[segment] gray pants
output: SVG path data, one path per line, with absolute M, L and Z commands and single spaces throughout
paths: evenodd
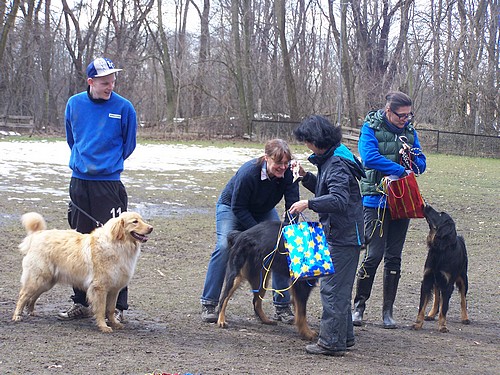
M 323 307 L 318 344 L 326 348 L 334 350 L 345 350 L 347 341 L 354 341 L 354 332 L 351 314 L 351 302 L 353 286 L 360 253 L 360 246 L 344 247 L 332 247 L 329 243 L 329 248 L 335 271 L 333 275 L 325 277 L 321 279 L 320 293 Z

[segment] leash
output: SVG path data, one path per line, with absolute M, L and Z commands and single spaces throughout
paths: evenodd
M 95 223 L 97 227 L 100 227 L 104 225 L 99 221 L 94 218 L 84 210 L 77 205 L 72 201 L 70 199 L 70 205 L 75 207 L 76 208 L 82 213 Z
M 284 296 L 282 292 L 286 290 L 276 290 L 272 288 L 267 288 L 266 283 L 267 285 L 267 279 L 269 274 L 271 270 L 272 264 L 276 255 L 281 237 L 283 228 L 283 224 L 281 222 L 276 244 L 272 251 L 266 255 L 263 259 L 262 263 L 261 278 L 261 286 L 263 290 L 269 291 L 273 291 L 277 292 L 280 296 Z M 257 289 L 252 289 L 252 293 L 259 293 L 260 289 L 256 290 Z M 264 300 L 260 295 L 259 296 L 260 300 Z M 265 272 L 263 276 L 263 271 Z
M 282 297 L 284 297 L 283 293 L 291 289 L 293 285 L 297 282 L 298 278 L 295 279 L 287 288 L 281 289 L 268 288 L 266 285 L 268 276 L 271 271 L 273 261 L 278 251 L 280 241 L 283 234 L 284 229 L 283 222 L 281 222 L 276 244 L 273 250 L 264 257 L 262 264 L 262 270 L 265 271 L 263 276 L 261 270 L 261 285 L 264 290 L 268 291 L 275 292 Z M 300 216 L 305 219 L 304 215 L 300 212 L 299 217 L 295 218 L 287 211 L 282 216 L 288 215 L 288 220 L 290 224 L 294 224 L 296 220 L 298 221 Z M 288 254 L 288 250 L 284 252 L 280 252 L 281 255 L 285 255 Z M 258 290 L 252 290 L 252 292 L 257 293 L 260 291 Z M 260 300 L 264 299 L 259 295 Z
M 382 200 L 388 195 L 388 191 L 390 188 L 390 182 L 387 177 L 383 177 L 380 183 L 376 188 L 376 191 L 381 194 L 380 200 L 377 211 L 377 219 L 373 219 L 370 223 L 373 223 L 373 228 L 367 238 L 366 251 L 364 259 L 368 258 L 369 247 L 368 245 L 376 231 L 377 226 L 380 225 L 379 237 L 383 237 L 383 225 L 387 208 L 387 198 L 384 202 L 382 208 Z M 398 139 L 402 143 L 402 147 L 399 153 L 401 154 L 400 163 L 407 169 L 412 171 L 417 176 L 421 174 L 417 164 L 413 161 L 414 157 L 422 154 L 422 150 L 420 148 L 412 147 L 408 144 L 408 140 L 406 136 L 399 136 Z M 358 275 L 361 270 L 364 270 L 362 279 L 366 278 L 366 271 L 364 267 L 364 263 L 363 261 L 358 270 Z M 416 173 L 413 169 L 412 166 L 416 167 Z M 426 204 L 425 199 L 423 199 L 425 204 Z
M 403 147 L 400 151 L 401 157 L 401 164 L 408 169 L 413 170 L 414 165 L 417 171 L 415 173 L 417 176 L 420 175 L 420 171 L 417 165 L 413 160 L 415 156 L 418 156 L 422 154 L 422 150 L 420 148 L 412 147 L 408 144 L 408 140 L 406 136 L 399 136 L 399 141 L 402 143 Z

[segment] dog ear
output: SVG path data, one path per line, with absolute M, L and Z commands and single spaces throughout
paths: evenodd
M 112 239 L 119 241 L 124 240 L 126 235 L 125 230 L 125 224 L 123 219 L 121 218 L 115 218 L 113 223 L 112 224 L 110 232 Z
M 447 239 L 447 242 L 453 243 L 457 236 L 455 222 L 450 218 L 440 225 L 435 235 L 441 239 Z

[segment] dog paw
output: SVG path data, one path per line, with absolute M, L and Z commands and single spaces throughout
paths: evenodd
M 22 321 L 22 316 L 18 315 L 14 315 L 12 318 L 12 321 L 19 322 L 17 321 Z
M 106 325 L 107 326 L 100 326 L 99 329 L 101 332 L 106 333 L 112 333 L 113 331 L 114 330 L 110 327 Z
M 438 328 L 438 331 L 441 333 L 448 333 L 449 331 L 449 330 L 446 326 L 442 326 Z
M 218 321 L 217 323 L 218 327 L 223 328 L 227 328 L 228 326 L 228 324 L 224 321 Z
M 123 324 L 116 321 L 116 322 L 111 323 L 110 321 L 110 323 L 112 327 L 112 328 L 117 329 L 123 329 L 124 327 L 124 325 Z
M 430 315 L 424 317 L 425 321 L 433 321 L 435 320 L 435 316 L 428 316 Z
M 423 323 L 417 322 L 413 324 L 411 328 L 414 330 L 421 330 L 423 325 Z
M 463 324 L 468 325 L 472 322 L 468 319 L 465 319 L 461 321 L 462 323 Z
M 309 331 L 301 334 L 301 336 L 305 339 L 311 341 L 315 341 L 317 339 L 318 335 L 318 333 L 316 331 L 312 330 Z

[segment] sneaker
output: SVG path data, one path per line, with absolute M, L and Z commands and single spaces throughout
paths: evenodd
M 306 346 L 306 352 L 309 354 L 319 355 L 323 355 L 339 357 L 346 355 L 346 351 L 341 349 L 328 349 L 316 343 L 317 344 L 311 344 Z
M 125 323 L 124 314 L 123 310 L 117 309 L 116 308 L 114 314 L 115 320 L 119 323 Z
M 284 305 L 286 306 L 275 306 L 275 312 L 273 316 L 273 320 L 277 321 L 281 321 L 286 324 L 294 324 L 294 315 L 289 305 Z
M 90 307 L 83 306 L 83 305 L 78 303 L 74 303 L 70 308 L 63 312 L 58 313 L 57 315 L 57 319 L 62 320 L 72 320 L 77 319 L 88 318 L 92 316 L 92 312 Z
M 202 305 L 202 309 L 201 318 L 202 321 L 208 323 L 213 323 L 217 322 L 218 318 L 218 314 L 216 312 L 216 307 L 213 305 Z

